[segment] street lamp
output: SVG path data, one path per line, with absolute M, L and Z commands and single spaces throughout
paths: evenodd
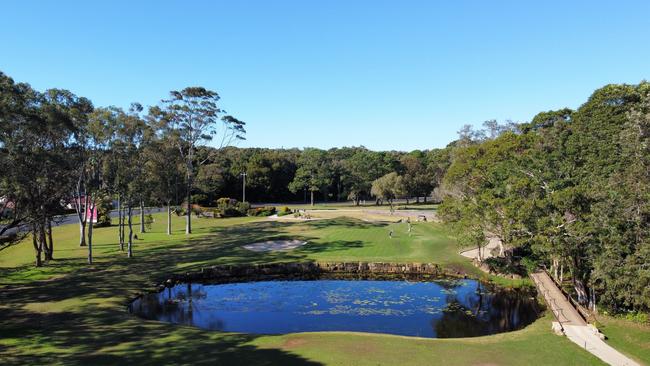
M 243 177 L 243 189 L 242 202 L 246 202 L 245 198 L 246 180 L 247 173 L 245 172 L 244 172 L 239 175 Z

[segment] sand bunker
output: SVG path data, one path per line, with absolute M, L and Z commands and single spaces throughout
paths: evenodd
M 245 249 L 256 252 L 275 251 L 286 251 L 294 249 L 307 244 L 307 241 L 293 240 L 271 240 L 267 241 L 261 242 L 245 245 L 243 246 Z

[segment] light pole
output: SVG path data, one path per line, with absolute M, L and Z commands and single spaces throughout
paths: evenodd
M 244 172 L 240 174 L 243 178 L 243 189 L 242 202 L 246 202 L 245 198 L 246 180 L 247 173 L 245 172 Z

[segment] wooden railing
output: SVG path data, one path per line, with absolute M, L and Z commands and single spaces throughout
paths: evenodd
M 560 283 L 556 281 L 556 279 L 544 268 L 543 270 L 556 285 L 561 292 L 564 296 L 576 309 L 581 317 L 588 323 L 592 322 L 595 318 L 594 314 L 582 305 L 565 291 Z

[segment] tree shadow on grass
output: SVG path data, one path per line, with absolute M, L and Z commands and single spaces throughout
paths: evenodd
M 29 281 L 29 273 L 40 273 L 29 264 L 15 268 L 0 268 L 0 280 L 13 276 L 25 275 L 26 283 L 5 285 L 0 292 L 0 337 L 17 339 L 30 345 L 25 347 L 0 347 L 0 358 L 20 364 L 49 364 L 53 363 L 74 364 L 219 364 L 266 365 L 270 364 L 303 365 L 317 365 L 315 363 L 279 349 L 260 348 L 250 343 L 258 336 L 206 331 L 189 327 L 142 320 L 129 314 L 126 307 L 130 300 L 164 280 L 171 274 L 197 271 L 204 267 L 221 264 L 260 263 L 309 261 L 312 254 L 362 247 L 363 241 L 339 241 L 315 243 L 316 238 L 300 234 L 290 235 L 292 226 L 305 224 L 268 222 L 248 223 L 231 227 L 213 228 L 208 234 L 195 238 L 136 244 L 133 258 L 103 253 L 92 266 L 85 264 L 85 258 L 56 259 L 47 264 L 47 274 L 63 274 L 59 277 L 43 281 Z M 285 252 L 254 252 L 241 248 L 244 244 L 267 240 L 271 238 L 289 238 L 303 240 L 313 243 L 296 250 Z M 377 225 L 355 220 L 340 220 L 329 224 L 359 227 L 372 227 Z M 322 227 L 309 224 L 309 230 Z
M 84 306 L 72 312 L 42 314 L 13 309 L 2 309 L 9 314 L 9 322 L 1 322 L 3 337 L 38 343 L 38 352 L 29 352 L 29 347 L 17 349 L 6 348 L 0 350 L 4 365 L 15 364 L 115 365 L 181 364 L 200 365 L 204 364 L 279 365 L 321 365 L 281 349 L 262 348 L 250 343 L 259 337 L 251 335 L 204 331 L 184 326 L 178 326 L 157 322 L 140 320 L 127 314 L 91 306 Z
M 296 253 L 303 254 L 312 254 L 333 253 L 339 251 L 351 249 L 356 248 L 361 248 L 364 246 L 364 242 L 357 240 L 337 240 L 333 241 L 329 241 L 322 243 L 310 243 L 296 250 Z
M 369 222 L 354 218 L 343 216 L 330 219 L 316 220 L 303 222 L 302 224 L 310 228 L 315 229 L 319 229 L 335 227 L 337 226 L 343 229 L 355 228 L 360 229 L 367 229 L 380 227 L 384 227 L 388 225 L 388 223 L 382 222 Z

